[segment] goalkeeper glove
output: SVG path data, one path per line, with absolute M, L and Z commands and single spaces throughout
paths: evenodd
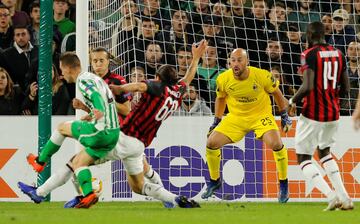
M 280 113 L 281 117 L 281 125 L 282 129 L 285 133 L 289 131 L 290 130 L 292 125 L 292 121 L 289 117 L 287 111 L 286 112 L 285 110 Z
M 214 121 L 212 125 L 210 126 L 207 136 L 208 138 L 212 132 L 215 128 L 221 121 L 221 118 L 215 117 L 214 116 Z

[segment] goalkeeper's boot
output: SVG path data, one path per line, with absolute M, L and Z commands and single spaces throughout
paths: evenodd
M 18 182 L 18 184 L 17 184 L 20 190 L 25 194 L 29 196 L 31 200 L 38 204 L 44 201 L 45 199 L 45 197 L 40 196 L 36 194 L 37 187 L 31 186 L 26 184 L 22 182 Z
M 288 179 L 284 179 L 286 180 L 280 180 L 279 186 L 280 190 L 279 188 L 278 201 L 280 203 L 286 203 L 289 199 L 288 183 Z
M 79 203 L 76 206 L 75 204 L 75 208 L 88 208 L 97 203 L 98 202 L 98 198 L 94 192 L 91 192 L 91 193 L 81 199 Z
M 78 204 L 79 204 L 83 197 L 84 196 L 76 196 L 76 197 L 69 201 L 64 204 L 64 208 L 73 208 Z
M 210 179 L 210 181 L 207 185 L 206 191 L 201 195 L 202 200 L 203 199 L 206 199 L 213 195 L 214 192 L 221 187 L 221 183 L 220 178 L 216 180 L 215 181 Z
M 192 200 L 188 200 L 187 197 L 183 196 L 177 196 L 175 199 L 175 201 L 179 207 L 184 208 L 200 208 L 199 202 L 198 204 L 196 201 Z
M 349 198 L 347 198 L 347 199 L 341 202 L 340 207 L 341 210 L 352 210 L 354 209 L 354 205 L 351 199 Z
M 335 194 L 334 192 L 335 197 L 334 195 L 334 198 L 329 201 L 328 204 L 327 208 L 326 208 L 322 211 L 331 211 L 335 210 L 335 209 L 340 207 L 341 205 L 339 201 L 339 199 Z
M 38 159 L 38 156 L 35 155 L 31 153 L 25 158 L 27 158 L 27 162 L 32 166 L 35 171 L 39 173 L 42 172 L 46 165 L 46 163 L 39 163 L 37 159 Z

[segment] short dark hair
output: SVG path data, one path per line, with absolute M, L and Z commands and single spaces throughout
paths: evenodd
M 163 83 L 168 86 L 171 86 L 176 84 L 178 80 L 177 77 L 177 73 L 174 67 L 166 64 L 167 65 L 163 65 L 158 69 L 157 70 L 155 75 L 158 76 Z
M 18 24 L 13 27 L 14 30 L 19 29 L 27 29 L 27 25 L 25 24 Z
M 282 2 L 277 1 L 277 2 L 274 3 L 271 8 L 280 7 L 286 9 L 286 7 L 284 3 Z
M 190 47 L 186 46 L 182 46 L 178 48 L 177 53 L 181 51 L 189 52 L 192 53 L 192 49 L 191 51 Z
M 9 10 L 9 8 L 3 4 L 1 2 L 0 5 L 0 9 L 5 9 Z
M 74 68 L 81 67 L 81 63 L 79 58 L 76 54 L 75 52 L 63 52 L 65 53 L 61 54 L 60 59 L 59 59 L 61 63 L 65 66 L 70 66 L 68 67 Z
M 325 27 L 323 23 L 319 21 L 317 21 L 309 24 L 307 28 L 307 37 L 310 37 L 311 39 L 311 41 L 317 41 L 323 39 L 324 39 L 325 33 Z
M 29 7 L 29 12 L 31 13 L 34 8 L 40 8 L 40 4 L 39 1 L 35 0 L 37 1 L 32 2 Z

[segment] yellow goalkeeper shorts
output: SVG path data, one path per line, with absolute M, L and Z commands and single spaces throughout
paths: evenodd
M 272 114 L 266 114 L 260 115 L 255 118 L 249 118 L 233 115 L 230 113 L 224 117 L 220 123 L 214 130 L 223 134 L 230 138 L 234 142 L 239 142 L 249 131 L 254 131 L 256 139 L 261 139 L 264 134 L 268 131 L 273 130 L 279 130 L 274 117 Z

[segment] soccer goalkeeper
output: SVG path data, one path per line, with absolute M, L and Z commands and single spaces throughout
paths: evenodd
M 247 52 L 243 49 L 235 49 L 230 56 L 230 68 L 218 76 L 217 81 L 217 95 L 215 103 L 215 115 L 214 122 L 210 128 L 206 149 L 206 156 L 210 177 L 210 181 L 207 186 L 206 192 L 201 195 L 203 199 L 210 197 L 214 192 L 221 187 L 220 172 L 221 147 L 227 144 L 238 142 L 250 131 L 254 131 L 257 139 L 261 139 L 266 145 L 272 149 L 276 164 L 280 186 L 280 191 L 278 195 L 278 199 L 280 203 L 285 203 L 289 200 L 287 173 L 288 159 L 287 150 L 281 139 L 279 131 L 272 112 L 270 97 L 272 93 L 281 112 L 281 124 L 282 128 L 286 133 L 290 128 L 292 123 L 286 111 L 288 103 L 279 89 L 279 83 L 268 71 L 253 67 L 248 65 L 248 59 Z M 229 113 L 222 119 L 226 106 L 228 107 Z

